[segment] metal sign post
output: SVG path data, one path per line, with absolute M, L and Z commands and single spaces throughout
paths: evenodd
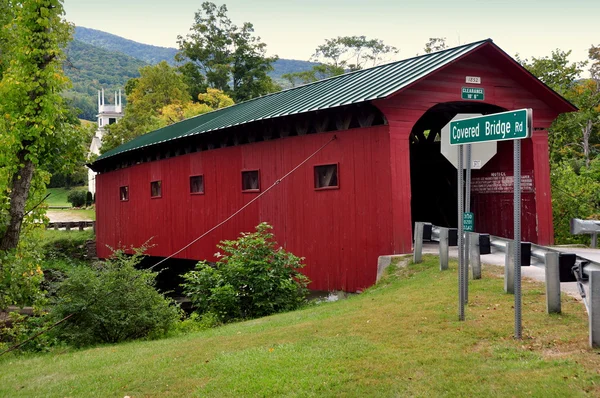
M 464 254 L 463 241 L 463 223 L 464 211 L 470 212 L 470 176 L 471 160 L 467 149 L 468 162 L 467 167 L 467 194 L 466 203 L 463 204 L 463 153 L 462 146 L 466 144 L 490 141 L 513 140 L 514 150 L 514 250 L 514 278 L 515 338 L 520 340 L 522 336 L 521 313 L 521 184 L 521 146 L 520 139 L 531 137 L 532 129 L 532 109 L 527 109 L 517 110 L 458 120 L 450 122 L 449 133 L 449 140 L 451 145 L 459 145 L 458 168 L 458 208 L 459 220 L 458 224 L 459 266 L 459 320 L 464 320 L 464 307 L 467 297 L 468 267 L 467 258 Z
M 514 262 L 514 298 L 515 320 L 515 339 L 522 339 L 521 314 L 521 140 L 513 140 L 514 150 Z
M 471 154 L 471 144 L 466 144 L 466 181 L 465 194 L 464 213 L 470 213 L 471 191 L 471 169 L 472 165 Z M 468 303 L 468 292 L 469 270 L 469 252 L 468 248 L 470 247 L 470 235 L 471 234 L 467 233 L 464 240 L 465 246 L 463 250 L 464 254 L 463 276 L 464 280 L 463 284 L 464 288 L 464 296 L 463 298 L 465 303 Z M 463 216 L 463 223 L 464 221 L 464 214 Z
M 463 249 L 463 211 L 464 213 L 463 203 L 463 146 L 461 145 L 458 150 L 458 162 L 457 175 L 458 181 L 457 186 L 458 208 L 458 229 L 457 233 L 458 243 L 458 273 L 459 295 L 458 299 L 459 303 L 458 314 L 459 321 L 465 321 L 465 306 L 463 264 L 464 264 Z

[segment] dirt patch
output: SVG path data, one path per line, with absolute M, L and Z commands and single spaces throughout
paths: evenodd
M 93 221 L 92 219 L 82 214 L 80 214 L 76 211 L 72 211 L 66 210 L 68 211 L 54 210 L 47 210 L 46 214 L 50 221 L 51 222 L 66 222 L 89 221 Z

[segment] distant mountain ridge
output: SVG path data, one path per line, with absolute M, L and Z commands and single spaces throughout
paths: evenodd
M 173 66 L 175 63 L 174 57 L 178 50 L 174 48 L 163 47 L 145 44 L 133 41 L 122 37 L 98 30 L 94 29 L 76 26 L 75 30 L 74 39 L 98 47 L 115 52 L 119 52 L 150 64 L 156 64 L 164 60 Z
M 165 60 L 171 65 L 175 65 L 174 57 L 178 50 L 174 48 L 150 45 L 137 42 L 112 34 L 98 30 L 79 26 L 75 28 L 74 39 L 98 47 L 114 52 L 119 52 L 150 64 L 155 64 Z M 301 60 L 285 59 L 280 59 L 274 63 L 274 69 L 269 75 L 279 83 L 281 84 L 283 74 L 303 71 L 311 69 L 316 63 Z
M 123 89 L 127 80 L 139 76 L 139 68 L 146 65 L 159 63 L 164 60 L 175 66 L 174 56 L 179 50 L 172 48 L 155 46 L 141 43 L 99 30 L 82 27 L 75 27 L 74 39 L 68 46 L 66 50 L 68 61 L 64 68 L 66 74 L 71 80 L 73 84 L 72 89 L 66 92 L 64 96 L 72 101 L 72 105 L 81 110 L 79 117 L 88 120 L 95 120 L 97 111 L 97 91 L 103 87 L 106 93 L 110 93 L 119 89 Z M 290 83 L 282 78 L 283 74 L 310 70 L 315 63 L 300 60 L 280 59 L 273 64 L 274 70 L 269 74 L 273 80 L 284 88 L 288 88 Z M 107 101 L 112 102 L 112 94 L 108 94 Z

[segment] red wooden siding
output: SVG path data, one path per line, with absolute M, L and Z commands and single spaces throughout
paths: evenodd
M 522 145 L 522 171 L 533 173 L 535 194 L 523 194 L 523 239 L 544 244 L 552 244 L 553 236 L 547 134 L 546 130 L 559 113 L 552 107 L 557 105 L 557 99 L 549 94 L 540 98 L 540 85 L 521 71 L 517 71 L 511 61 L 489 47 L 477 51 L 436 72 L 423 80 L 387 99 L 375 102 L 385 115 L 390 125 L 390 146 L 392 174 L 392 200 L 394 204 L 394 237 L 396 251 L 407 252 L 411 230 L 410 207 L 410 164 L 408 155 L 410 148 L 408 138 L 415 123 L 430 108 L 440 103 L 461 101 L 461 87 L 482 87 L 485 91 L 485 102 L 508 109 L 533 108 L 533 129 L 544 129 L 533 133 L 534 138 L 525 140 Z M 512 202 L 507 201 L 511 194 L 473 195 L 473 204 L 476 215 L 476 227 L 480 231 L 512 237 Z M 512 143 L 499 143 L 499 153 L 480 172 L 513 171 Z M 474 85 L 465 83 L 465 76 L 480 76 L 482 84 Z M 563 105 L 562 111 L 570 110 Z M 477 176 L 479 172 L 474 172 L 473 177 Z
M 279 244 L 306 260 L 305 272 L 313 281 L 310 287 L 317 290 L 341 289 L 354 292 L 375 283 L 377 256 L 393 252 L 391 184 L 388 127 L 376 127 L 337 132 L 337 139 L 301 168 L 227 224 L 178 255 L 179 258 L 213 260 L 219 240 L 236 238 L 241 231 L 252 231 L 260 221 L 272 223 Z M 330 139 L 334 133 L 320 134 L 288 138 L 189 154 L 153 162 L 141 164 L 97 176 L 97 245 L 100 258 L 111 254 L 106 246 L 139 246 L 152 237 L 149 255 L 168 256 L 230 215 L 258 194 L 241 192 L 241 170 L 260 170 L 260 188 L 264 190 Z M 338 164 L 339 189 L 315 190 L 313 165 Z M 189 176 L 204 175 L 204 195 L 192 195 L 189 191 Z M 150 198 L 150 181 L 162 180 L 162 198 Z M 119 201 L 119 186 L 129 185 L 129 201 Z

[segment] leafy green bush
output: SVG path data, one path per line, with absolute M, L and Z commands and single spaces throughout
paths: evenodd
M 590 167 L 572 162 L 564 162 L 558 165 L 553 165 L 551 176 L 554 231 L 556 244 L 590 243 L 590 235 L 571 235 L 570 230 L 570 218 L 591 219 L 600 219 L 600 156 L 591 162 Z
M 86 201 L 86 192 L 81 190 L 74 190 L 70 192 L 69 193 L 67 199 L 69 203 L 71 203 L 73 207 L 81 207 L 85 205 Z
M 56 231 L 51 229 L 43 231 L 40 237 L 40 241 L 45 259 L 48 260 L 63 258 L 82 260 L 87 258 L 87 241 L 95 239 L 92 231 L 78 231 L 74 230 L 68 231 Z
M 12 305 L 20 307 L 29 306 L 38 306 L 43 305 L 45 296 L 41 286 L 44 276 L 41 268 L 42 256 L 33 241 L 27 238 L 22 240 L 16 250 L 6 251 L 0 251 L 0 310 Z
M 256 227 L 255 233 L 243 233 L 236 241 L 222 241 L 218 247 L 224 252 L 214 266 L 205 261 L 198 262 L 195 270 L 186 273 L 183 277 L 186 282 L 182 285 L 186 294 L 191 300 L 199 314 L 214 314 L 223 322 L 239 319 L 255 318 L 275 313 L 297 309 L 306 302 L 308 278 L 299 272 L 303 265 L 301 259 L 277 246 L 270 231 L 272 227 L 264 222 Z
M 35 315 L 26 315 L 15 312 L 10 312 L 4 322 L 0 321 L 0 351 L 24 342 L 33 336 L 51 326 L 45 312 L 36 311 Z M 43 333 L 33 339 L 28 341 L 19 348 L 21 350 L 37 352 L 48 351 L 53 347 L 60 345 L 60 341 L 53 335 L 47 333 Z
M 93 203 L 93 196 L 91 192 L 89 190 L 86 194 L 86 206 L 91 206 Z
M 166 334 L 180 317 L 180 310 L 173 300 L 165 297 L 155 289 L 156 272 L 136 269 L 135 265 L 139 263 L 143 254 L 143 249 L 138 249 L 133 256 L 128 256 L 122 251 L 114 251 L 113 257 L 97 268 L 77 267 L 71 271 L 69 277 L 58 287 L 56 303 L 51 312 L 52 318 L 58 320 L 72 314 L 76 314 L 58 328 L 56 332 L 61 339 L 76 346 L 84 346 L 99 343 L 115 343 L 149 336 L 158 337 Z
M 215 314 L 211 313 L 207 313 L 200 315 L 194 312 L 187 318 L 179 322 L 174 326 L 173 330 L 174 334 L 184 334 L 196 332 L 212 328 L 219 326 L 221 322 Z

